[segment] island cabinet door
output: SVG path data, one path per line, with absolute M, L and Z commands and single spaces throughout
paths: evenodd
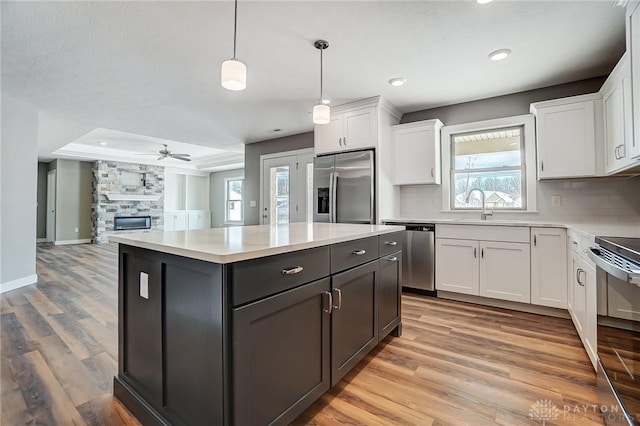
M 119 336 L 121 340 L 119 344 L 119 375 L 138 391 L 145 398 L 157 407 L 162 406 L 162 300 L 163 296 L 162 281 L 162 264 L 158 259 L 148 255 L 148 251 L 120 246 L 120 277 L 119 293 L 120 307 Z
M 379 271 L 380 275 L 379 279 L 378 308 L 378 326 L 379 342 L 401 323 L 401 290 L 402 252 L 396 252 L 381 258 L 379 261 Z
M 246 305 L 233 310 L 233 413 L 232 424 L 240 426 L 249 425 L 288 424 L 313 402 L 329 389 L 330 377 L 330 278 L 325 278 Z
M 332 365 L 331 370 L 331 385 L 333 386 L 367 354 L 378 342 L 378 314 L 376 305 L 378 296 L 378 261 L 374 261 L 333 276 L 332 281 L 333 308 L 331 330 Z

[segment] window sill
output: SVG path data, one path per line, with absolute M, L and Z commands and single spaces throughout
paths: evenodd
M 224 224 L 222 225 L 229 226 L 244 226 L 244 222 L 238 222 L 236 221 L 232 222 L 226 221 L 222 223 Z
M 492 210 L 492 213 L 505 214 L 536 214 L 540 212 L 537 210 Z M 472 214 L 478 214 L 482 212 L 479 210 L 459 210 L 447 209 L 443 209 L 439 211 L 442 213 L 449 213 Z

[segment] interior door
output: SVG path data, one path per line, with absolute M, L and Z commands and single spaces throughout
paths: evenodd
M 56 197 L 56 170 L 50 170 L 47 175 L 47 199 L 46 236 L 48 242 L 55 242 L 55 227 L 56 211 L 55 207 Z
M 273 158 L 263 159 L 263 166 L 261 207 L 263 224 L 284 224 L 293 222 L 312 221 L 313 202 L 312 198 L 313 180 L 313 153 L 295 155 L 285 155 Z

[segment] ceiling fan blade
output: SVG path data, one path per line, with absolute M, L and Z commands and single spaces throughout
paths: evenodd
M 152 153 L 138 153 L 135 155 L 140 156 L 147 156 L 152 155 L 154 156 L 158 154 Z
M 172 155 L 171 156 L 171 157 L 176 159 L 189 162 L 190 160 L 191 162 L 191 159 L 183 157 Z
M 162 160 L 166 158 L 167 157 L 163 155 L 163 156 L 158 157 L 157 160 Z
M 169 153 L 170 156 L 178 157 L 176 156 L 183 157 L 190 157 L 190 154 L 181 154 L 173 153 Z

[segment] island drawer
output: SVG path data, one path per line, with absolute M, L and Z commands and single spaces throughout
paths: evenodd
M 236 306 L 269 296 L 330 275 L 330 250 L 328 246 L 302 250 L 276 255 L 234 263 L 230 265 L 230 276 L 232 299 L 232 305 Z
M 403 249 L 402 246 L 403 239 L 402 231 L 392 233 L 380 235 L 378 238 L 379 245 L 378 243 L 379 256 L 382 257 L 396 252 Z
M 375 236 L 331 245 L 331 274 L 360 265 L 378 258 L 378 237 Z

